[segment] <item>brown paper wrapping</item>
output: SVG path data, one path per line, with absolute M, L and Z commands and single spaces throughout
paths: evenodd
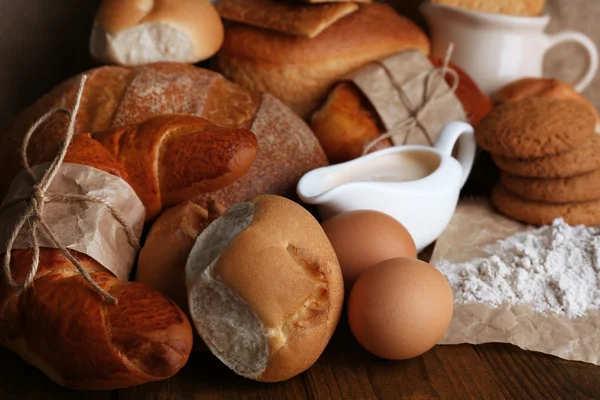
M 351 81 L 362 91 L 372 104 L 387 131 L 396 133 L 390 138 L 394 145 L 412 144 L 417 145 L 430 145 L 435 144 L 442 129 L 446 124 L 452 121 L 460 121 L 467 122 L 467 118 L 461 103 L 453 93 L 431 101 L 419 119 L 423 127 L 412 125 L 407 129 L 396 132 L 394 127 L 412 117 L 416 109 L 422 106 L 426 97 L 427 79 L 435 68 L 424 53 L 418 50 L 407 50 L 377 62 L 368 64 L 350 75 L 347 79 Z M 408 109 L 399 92 L 390 78 L 385 68 L 392 74 L 408 97 L 414 110 Z M 430 96 L 435 97 L 452 90 L 444 79 L 439 79 L 437 88 Z
M 523 349 L 549 354 L 569 360 L 581 361 L 600 365 L 600 310 L 589 311 L 587 316 L 571 319 L 565 316 L 553 315 L 542 315 L 523 306 L 503 306 L 495 309 L 481 304 L 456 304 L 451 325 L 439 344 L 458 344 L 462 343 L 479 344 L 494 342 L 513 344 Z M 531 228 L 495 213 L 488 200 L 462 200 L 458 206 L 456 212 L 447 229 L 437 242 L 431 260 L 434 265 L 442 259 L 455 263 L 465 262 L 480 257 L 489 255 L 482 249 L 486 246 Z
M 65 247 L 86 254 L 114 273 L 119 280 L 127 281 L 136 257 L 136 251 L 129 243 L 126 232 L 107 207 L 101 204 L 79 201 L 73 202 L 47 202 L 42 216 Z M 69 193 L 84 194 L 103 198 L 120 212 L 135 233 L 138 241 L 141 235 L 145 216 L 144 206 L 132 188 L 122 179 L 95 168 L 77 164 L 63 163 L 48 189 L 48 193 Z M 0 242 L 5 250 L 12 230 L 26 210 L 26 201 L 32 197 L 31 178 L 24 172 L 17 176 L 11 185 L 3 204 L 20 199 L 24 200 L 6 209 L 0 215 Z M 25 224 L 12 249 L 26 249 L 32 247 L 28 224 Z M 42 229 L 37 229 L 40 247 L 57 248 Z M 50 164 L 42 164 L 32 168 L 36 177 L 41 178 Z

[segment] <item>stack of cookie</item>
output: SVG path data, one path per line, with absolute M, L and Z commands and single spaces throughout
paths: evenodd
M 495 108 L 481 123 L 476 134 L 479 145 L 491 153 L 494 163 L 501 169 L 501 178 L 492 194 L 492 203 L 502 213 L 512 218 L 531 224 L 539 225 L 550 224 L 555 218 L 562 218 L 570 224 L 600 225 L 600 136 L 595 133 L 596 118 L 589 108 L 577 101 L 540 97 L 530 97 L 503 104 Z

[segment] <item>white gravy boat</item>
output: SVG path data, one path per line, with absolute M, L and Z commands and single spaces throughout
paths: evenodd
M 345 163 L 319 168 L 305 174 L 298 183 L 297 192 L 301 200 L 308 204 L 318 205 L 320 216 L 325 220 L 339 213 L 361 209 L 377 210 L 392 216 L 404 225 L 414 239 L 419 252 L 436 240 L 446 228 L 456 208 L 460 191 L 464 185 L 473 165 L 476 147 L 472 125 L 461 122 L 452 122 L 445 126 L 434 147 L 412 145 L 392 147 L 372 153 Z M 458 139 L 460 146 L 457 158 L 452 157 L 452 151 Z

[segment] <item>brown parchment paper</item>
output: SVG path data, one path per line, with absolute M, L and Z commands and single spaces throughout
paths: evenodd
M 435 144 L 442 129 L 446 124 L 452 121 L 460 121 L 467 122 L 467 118 L 461 103 L 453 93 L 430 101 L 425 110 L 419 118 L 420 124 L 412 124 L 408 129 L 396 130 L 398 125 L 413 116 L 415 111 L 425 103 L 428 76 L 435 68 L 424 53 L 418 50 L 407 50 L 374 63 L 370 63 L 348 76 L 347 80 L 352 81 L 365 95 L 370 101 L 381 120 L 386 130 L 395 134 L 390 139 L 394 145 L 412 144 L 417 145 L 428 145 Z M 430 98 L 434 98 L 452 90 L 444 79 L 437 79 L 438 83 Z M 388 71 L 392 74 L 402 90 L 407 96 L 413 109 L 409 109 L 389 76 Z M 431 144 L 427 137 L 431 138 Z
M 525 306 L 503 306 L 495 309 L 479 304 L 455 304 L 454 315 L 449 329 L 439 343 L 448 345 L 461 343 L 480 344 L 493 342 L 510 343 L 523 349 L 550 354 L 564 359 L 580 361 L 600 365 L 600 311 L 590 311 L 585 317 L 570 319 L 564 316 L 552 315 L 543 315 L 529 309 Z M 483 247 L 531 228 L 507 218 L 495 212 L 489 202 L 484 199 L 460 200 L 456 211 L 447 229 L 437 241 L 431 260 L 434 265 L 442 259 L 455 263 L 466 262 L 475 258 L 488 256 Z
M 43 213 L 43 217 L 63 245 L 67 248 L 86 254 L 114 273 L 119 280 L 127 281 L 136 257 L 136 250 L 130 245 L 124 229 L 105 205 L 75 200 L 74 202 L 51 202 L 46 204 Z M 84 194 L 104 198 L 123 215 L 128 225 L 132 227 L 139 242 L 146 213 L 143 204 L 130 186 L 122 179 L 92 167 L 69 163 L 63 163 L 49 188 L 49 193 L 71 193 Z M 3 254 L 7 246 L 7 242 L 14 227 L 26 210 L 26 201 L 21 201 L 0 213 L 0 239 Z M 23 172 L 15 178 L 3 203 L 19 199 L 31 199 L 31 179 Z M 12 248 L 23 249 L 31 248 L 29 227 L 26 223 Z M 42 229 L 37 229 L 40 247 L 56 247 Z M 40 178 L 50 164 L 43 164 L 33 167 L 36 177 Z

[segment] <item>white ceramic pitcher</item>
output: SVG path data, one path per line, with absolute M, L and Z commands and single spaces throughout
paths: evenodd
M 598 51 L 593 41 L 581 32 L 565 31 L 551 35 L 543 33 L 550 21 L 550 15 L 546 14 L 538 17 L 521 17 L 479 12 L 456 7 L 424 2 L 420 9 L 431 30 L 433 55 L 444 57 L 450 43 L 455 44 L 451 60 L 469 74 L 483 91 L 491 95 L 508 83 L 527 77 L 542 77 L 544 56 L 550 48 L 564 42 L 578 42 L 588 53 L 588 69 L 581 79 L 572 85 L 579 92 L 583 91 L 592 81 L 598 69 Z
M 339 213 L 361 209 L 377 210 L 390 215 L 403 224 L 412 236 L 419 252 L 438 238 L 448 225 L 457 205 L 459 194 L 472 168 L 476 147 L 473 128 L 468 124 L 461 122 L 452 122 L 444 127 L 435 147 L 412 145 L 387 148 L 344 163 L 320 168 L 309 172 L 302 177 L 297 186 L 297 194 L 305 203 L 318 205 L 320 215 L 325 220 Z M 453 148 L 460 137 L 460 147 L 457 160 L 452 155 Z

